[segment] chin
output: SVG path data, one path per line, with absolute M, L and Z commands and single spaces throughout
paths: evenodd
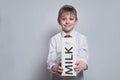
M 66 32 L 71 32 L 73 30 L 63 30 Z

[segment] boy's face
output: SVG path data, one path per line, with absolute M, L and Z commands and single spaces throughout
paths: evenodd
M 61 26 L 64 32 L 65 31 L 67 33 L 71 32 L 77 23 L 77 20 L 75 19 L 75 15 L 69 12 L 66 12 L 62 14 L 60 18 L 60 23 L 59 23 Z

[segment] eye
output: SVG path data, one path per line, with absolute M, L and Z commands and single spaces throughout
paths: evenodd
M 61 20 L 66 20 L 66 18 L 61 18 Z
M 69 18 L 70 20 L 74 20 L 74 18 Z

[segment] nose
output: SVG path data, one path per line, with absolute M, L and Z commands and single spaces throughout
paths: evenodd
M 70 22 L 70 20 L 68 19 L 66 19 L 66 24 L 69 24 Z

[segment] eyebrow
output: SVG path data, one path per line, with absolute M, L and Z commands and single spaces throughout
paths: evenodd
M 63 15 L 61 15 L 61 17 L 66 16 L 65 14 Z M 69 16 L 74 16 L 74 17 L 76 16 L 72 14 Z
M 61 18 L 65 17 L 66 16 L 61 16 Z M 71 16 L 69 17 L 74 17 L 75 19 L 75 16 Z

